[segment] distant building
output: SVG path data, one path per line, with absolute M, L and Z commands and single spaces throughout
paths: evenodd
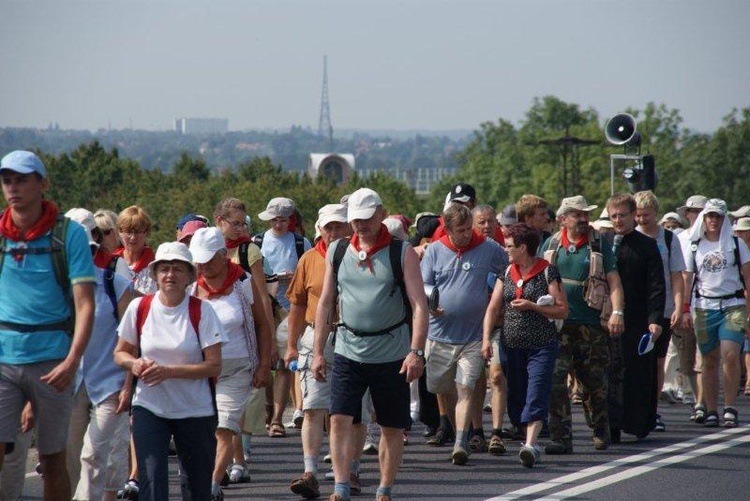
M 349 178 L 350 172 L 354 170 L 355 166 L 355 158 L 353 154 L 325 153 L 311 153 L 309 159 L 309 165 L 308 172 L 311 178 L 315 178 L 320 175 L 333 179 L 337 184 L 346 183 Z
M 177 118 L 174 122 L 174 130 L 183 134 L 190 134 L 194 135 L 220 133 L 224 133 L 228 132 L 228 119 L 222 118 Z

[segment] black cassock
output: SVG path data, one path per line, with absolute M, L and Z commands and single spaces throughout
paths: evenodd
M 656 358 L 653 350 L 644 356 L 638 355 L 638 345 L 641 337 L 648 332 L 648 324 L 659 324 L 663 317 L 666 291 L 662 260 L 655 240 L 637 231 L 633 231 L 623 237 L 616 250 L 617 265 L 624 291 L 625 302 L 624 315 L 624 334 L 618 339 L 611 339 L 610 350 L 609 395 L 609 410 L 610 428 L 634 435 L 640 438 L 647 436 L 654 426 L 658 396 L 656 392 Z

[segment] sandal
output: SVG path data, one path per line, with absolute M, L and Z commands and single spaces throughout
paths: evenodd
M 706 408 L 703 404 L 699 404 L 694 407 L 693 414 L 690 419 L 697 424 L 704 424 L 706 420 Z
M 269 427 L 268 436 L 272 438 L 282 438 L 286 437 L 286 432 L 282 424 L 277 422 L 272 422 Z
M 732 428 L 738 426 L 738 414 L 737 410 L 731 407 L 725 407 L 723 417 L 723 426 L 727 428 Z
M 710 428 L 719 427 L 719 419 L 717 411 L 706 412 L 704 426 Z

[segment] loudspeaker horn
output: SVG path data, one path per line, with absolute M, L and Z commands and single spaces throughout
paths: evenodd
M 607 123 L 605 129 L 605 136 L 608 141 L 615 145 L 623 145 L 634 146 L 640 143 L 640 135 L 637 131 L 637 123 L 635 119 L 632 115 L 625 113 L 620 113 L 610 119 Z

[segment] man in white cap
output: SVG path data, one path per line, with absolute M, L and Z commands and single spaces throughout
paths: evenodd
M 314 499 L 320 496 L 318 477 L 318 457 L 322 446 L 324 422 L 331 400 L 330 381 L 319 381 L 314 378 L 311 370 L 314 334 L 315 314 L 322 291 L 327 251 L 332 242 L 350 235 L 351 230 L 347 220 L 347 208 L 340 204 L 329 204 L 320 208 L 315 226 L 320 237 L 313 249 L 306 252 L 300 260 L 287 292 L 291 306 L 288 318 L 289 334 L 285 359 L 287 366 L 296 360 L 303 394 L 302 408 L 304 413 L 301 433 L 303 450 L 304 474 L 291 482 L 290 488 L 292 492 L 308 499 Z M 352 492 L 359 492 L 358 460 L 361 453 L 365 427 L 361 423 L 354 428 L 358 438 L 352 471 L 349 479 Z M 333 362 L 333 331 L 325 344 L 324 355 L 328 365 Z
M 609 364 L 609 337 L 619 337 L 624 329 L 623 316 L 624 303 L 621 283 L 610 243 L 590 228 L 590 214 L 597 206 L 588 204 L 582 195 L 563 199 L 558 211 L 562 224 L 562 229 L 547 240 L 542 247 L 545 259 L 559 268 L 569 305 L 569 314 L 561 330 L 560 351 L 553 373 L 549 425 L 551 441 L 544 450 L 548 454 L 573 454 L 571 405 L 567 385 L 567 376 L 572 367 L 578 380 L 580 392 L 584 395 L 587 410 L 590 414 L 590 425 L 593 429 L 593 445 L 598 450 L 607 449 L 610 443 L 610 433 L 607 403 L 608 386 L 607 381 L 607 368 Z M 595 274 L 607 282 L 613 311 L 604 329 L 601 322 L 602 305 L 591 306 L 584 300 L 583 287 L 590 279 L 592 260 L 595 264 Z
M 332 501 L 344 501 L 350 498 L 350 468 L 353 457 L 352 424 L 361 420 L 361 399 L 369 387 L 378 422 L 381 426 L 380 459 L 380 483 L 376 495 L 376 501 L 390 501 L 392 487 L 401 462 L 403 450 L 403 431 L 411 424 L 409 383 L 421 375 L 424 369 L 424 349 L 427 327 L 427 303 L 416 254 L 407 243 L 393 240 L 383 223 L 386 213 L 379 195 L 367 187 L 353 192 L 348 201 L 347 219 L 355 232 L 351 239 L 343 239 L 333 244 L 328 253 L 322 294 L 316 311 L 312 372 L 320 382 L 330 376 L 332 386 L 330 443 L 335 477 L 334 493 L 328 499 Z M 323 353 L 331 328 L 336 295 L 341 316 L 335 332 L 336 339 L 333 363 L 329 370 Z
M 278 279 L 278 286 L 275 297 L 283 311 L 281 315 L 285 316 L 291 306 L 286 294 L 291 279 L 303 253 L 311 248 L 310 241 L 295 232 L 295 204 L 291 199 L 283 197 L 275 197 L 268 202 L 266 210 L 258 215 L 260 219 L 271 223 L 270 229 L 254 238 L 254 243 L 259 246 L 265 262 Z M 276 376 L 273 383 L 273 410 L 269 427 L 269 437 L 286 437 L 286 432 L 282 423 L 283 414 L 287 403 L 293 375 L 284 364 L 283 360 L 286 354 L 288 335 L 288 321 L 285 317 L 276 330 L 275 336 L 280 362 L 276 367 Z
M 77 369 L 89 339 L 93 323 L 95 274 L 89 242 L 81 226 L 62 217 L 54 203 L 43 198 L 49 184 L 44 165 L 36 155 L 27 151 L 13 151 L 0 160 L 0 176 L 7 207 L 0 217 L 0 298 L 0 366 L 3 376 L 0 382 L 0 470 L 6 451 L 12 450 L 26 398 L 30 399 L 36 417 L 37 445 L 42 467 L 45 499 L 71 499 L 71 489 L 66 466 L 66 447 L 70 415 L 73 402 L 72 389 Z
M 682 309 L 683 315 L 681 325 L 675 330 L 674 334 L 677 339 L 677 344 L 680 360 L 680 370 L 683 377 L 683 386 L 694 394 L 695 405 L 692 410 L 690 420 L 703 425 L 705 418 L 705 407 L 703 399 L 701 379 L 699 375 L 702 370 L 702 356 L 697 347 L 694 328 L 685 318 L 690 316 L 690 295 L 691 291 L 688 285 L 684 273 L 683 278 L 684 302 Z M 708 199 L 702 195 L 693 195 L 688 198 L 683 206 L 677 208 L 678 215 L 687 222 L 686 230 L 678 234 L 678 238 L 686 265 L 690 255 L 690 230 L 696 222 Z
M 745 338 L 750 338 L 750 328 L 748 322 L 750 307 L 745 298 L 745 289 L 750 280 L 750 251 L 743 240 L 733 236 L 727 213 L 726 203 L 719 199 L 709 199 L 696 222 L 689 231 L 689 252 L 686 257 L 686 278 L 691 294 L 691 316 L 686 316 L 685 326 L 694 326 L 698 346 L 703 358 L 703 370 L 700 376 L 702 381 L 703 401 L 695 407 L 705 412 L 704 425 L 708 427 L 719 426 L 718 404 L 719 386 L 719 367 L 723 367 L 724 410 L 722 424 L 726 427 L 737 427 L 738 415 L 735 405 L 740 376 L 739 353 Z

